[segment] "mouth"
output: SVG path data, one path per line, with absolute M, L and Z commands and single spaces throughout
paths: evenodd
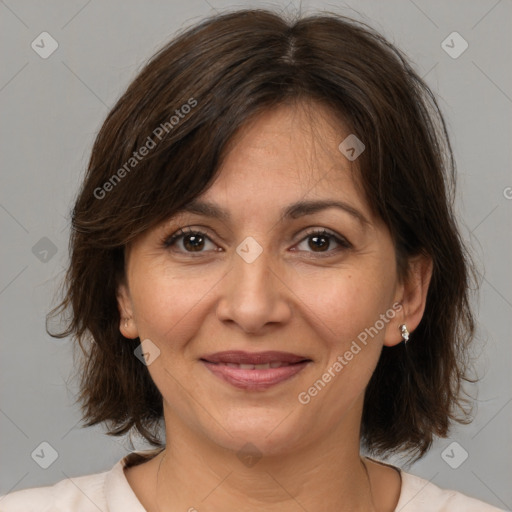
M 206 355 L 199 360 L 216 376 L 235 387 L 248 390 L 263 390 L 289 379 L 304 369 L 312 360 L 306 357 L 291 353 L 271 351 L 265 352 L 251 353 L 240 351 L 227 351 Z

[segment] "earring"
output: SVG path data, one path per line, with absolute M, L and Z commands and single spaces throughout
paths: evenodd
M 401 332 L 402 338 L 404 343 L 407 343 L 409 339 L 410 334 L 405 324 L 403 324 L 399 326 L 399 328 Z
M 125 318 L 124 320 L 124 324 L 125 328 L 128 328 L 130 318 L 129 320 L 129 318 Z

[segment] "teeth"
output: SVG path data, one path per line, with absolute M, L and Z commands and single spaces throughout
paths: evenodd
M 261 370 L 269 369 L 270 367 L 270 363 L 266 363 L 268 364 L 264 364 L 254 365 L 255 370 L 256 369 Z
M 289 366 L 289 363 L 281 362 L 278 361 L 269 363 L 261 364 L 240 364 L 227 362 L 225 363 L 219 363 L 226 366 L 230 368 L 235 368 L 247 370 L 266 370 L 272 368 L 276 368 Z

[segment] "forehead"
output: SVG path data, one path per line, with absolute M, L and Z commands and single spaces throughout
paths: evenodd
M 356 161 L 349 161 L 337 147 L 351 132 L 326 106 L 314 103 L 307 104 L 285 105 L 263 112 L 244 125 L 228 144 L 218 174 L 210 187 L 201 197 L 205 200 L 241 206 L 247 209 L 255 202 L 255 208 L 266 205 L 270 208 L 279 204 L 287 204 L 301 200 L 327 199 L 343 201 L 367 212 L 367 217 L 371 217 L 359 180 L 359 172 Z

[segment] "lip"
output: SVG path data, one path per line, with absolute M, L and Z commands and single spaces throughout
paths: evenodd
M 272 351 L 252 353 L 241 351 L 226 351 L 205 355 L 200 361 L 216 376 L 238 388 L 249 390 L 263 390 L 287 380 L 301 371 L 311 362 L 309 358 L 295 354 L 283 352 Z M 251 369 L 246 366 L 267 365 L 265 369 L 257 368 Z M 246 367 L 236 367 L 242 364 Z M 276 367 L 267 367 L 272 365 Z

